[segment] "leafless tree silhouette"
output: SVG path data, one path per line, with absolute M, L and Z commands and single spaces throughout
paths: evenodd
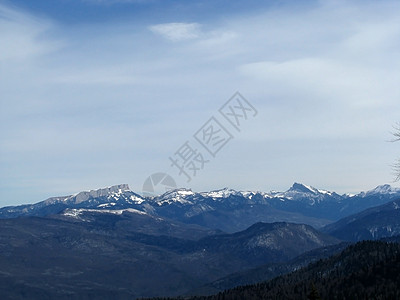
M 400 141 L 400 122 L 398 122 L 394 127 L 393 125 L 394 131 L 393 133 L 392 133 L 394 137 L 395 138 L 390 141 L 395 142 Z M 397 160 L 393 166 L 395 176 L 395 181 L 400 181 L 400 159 L 397 159 Z

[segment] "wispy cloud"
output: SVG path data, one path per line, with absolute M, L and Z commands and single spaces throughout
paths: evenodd
M 163 24 L 159 24 L 148 27 L 152 32 L 156 33 L 169 40 L 174 41 L 190 40 L 195 39 L 201 36 L 200 24 L 196 23 L 167 23 Z
M 104 5 L 123 4 L 142 4 L 154 2 L 157 0 L 82 0 L 80 1 L 94 4 Z
M 4 61 L 26 59 L 52 51 L 60 45 L 56 42 L 44 41 L 40 38 L 52 27 L 49 21 L 34 17 L 30 15 L 0 4 L 0 28 L 2 29 L 0 32 L 0 40 L 2 41 L 2 45 L 0 48 L 0 61 Z

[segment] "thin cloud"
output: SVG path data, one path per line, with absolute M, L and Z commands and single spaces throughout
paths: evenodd
M 50 21 L 32 17 L 34 16 L 0 4 L 0 28 L 2 29 L 0 32 L 0 40 L 2 41 L 2 45 L 0 48 L 0 61 L 21 60 L 27 59 L 53 51 L 58 48 L 61 44 L 55 41 L 43 41 L 42 36 L 51 29 L 52 26 Z
M 173 41 L 179 41 L 195 39 L 201 36 L 200 24 L 196 23 L 164 23 L 166 24 L 161 24 L 150 26 L 149 29 L 154 33 L 158 34 L 167 39 Z
M 104 5 L 123 4 L 145 4 L 153 2 L 157 0 L 82 0 L 82 2 L 83 2 L 100 5 Z

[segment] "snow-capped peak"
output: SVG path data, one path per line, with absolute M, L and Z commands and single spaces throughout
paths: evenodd
M 120 185 L 116 185 L 108 187 L 95 190 L 85 191 L 80 192 L 69 197 L 65 199 L 65 201 L 72 200 L 73 200 L 75 204 L 78 204 L 88 200 L 88 199 L 92 198 L 96 198 L 104 196 L 108 196 L 112 194 L 116 194 L 121 195 L 123 192 L 130 191 L 128 184 L 118 184 Z
M 295 182 L 292 186 L 286 193 L 294 192 L 299 193 L 305 193 L 317 195 L 326 195 L 331 196 L 335 193 L 329 191 L 315 188 L 311 186 Z
M 208 192 L 204 192 L 200 193 L 203 197 L 220 198 L 226 198 L 232 195 L 235 195 L 239 193 L 235 190 L 231 189 L 225 187 L 225 188 Z
M 362 192 L 361 195 L 368 196 L 366 195 L 381 194 L 391 194 L 400 193 L 400 188 L 395 188 L 388 184 L 383 184 L 385 185 L 380 185 L 373 189 L 366 192 Z
M 186 204 L 190 204 L 193 203 L 185 198 L 195 194 L 191 189 L 181 188 L 180 189 L 176 189 L 168 191 L 160 196 L 155 198 L 154 199 L 157 204 L 161 206 L 162 205 L 176 203 Z
M 272 198 L 277 198 L 282 201 L 285 201 L 285 199 L 298 201 L 305 202 L 311 205 L 324 201 L 329 198 L 339 196 L 334 193 L 329 191 L 317 189 L 311 186 L 295 182 L 290 189 L 285 192 L 280 192 L 276 193 L 276 192 L 270 194 Z
M 177 188 L 179 189 L 175 189 L 165 192 L 164 194 L 160 195 L 160 198 L 168 197 L 172 195 L 177 195 L 184 196 L 193 195 L 194 193 L 191 189 L 183 188 Z
M 288 191 L 289 192 L 295 192 L 310 193 L 317 194 L 319 191 L 315 188 L 311 186 L 310 186 L 295 182 L 292 186 Z
M 68 204 L 76 205 L 80 205 L 84 202 L 91 201 L 95 199 L 101 198 L 104 199 L 100 201 L 113 202 L 123 201 L 136 204 L 140 204 L 146 201 L 142 197 L 132 192 L 127 184 L 121 184 L 112 186 L 95 190 L 84 191 L 68 196 L 64 197 L 50 198 L 42 202 L 46 205 L 48 205 L 62 202 Z

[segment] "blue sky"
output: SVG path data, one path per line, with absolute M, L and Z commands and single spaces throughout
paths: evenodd
M 395 1 L 195 1 L 119 0 L 22 0 L 0 1 L 0 206 L 36 202 L 51 196 L 62 195 L 128 182 L 132 190 L 140 192 L 146 178 L 156 172 L 166 172 L 174 178 L 179 186 L 201 191 L 227 187 L 250 190 L 285 190 L 295 181 L 342 193 L 363 191 L 394 181 L 391 166 L 400 154 L 400 144 L 390 143 L 392 127 L 400 120 L 400 18 L 400 3 Z M 257 116 L 244 122 L 240 132 L 223 123 L 233 136 L 231 141 L 196 174 L 188 184 L 168 159 L 187 141 L 206 154 L 192 136 L 211 116 L 219 116 L 218 110 L 238 90 L 258 111 Z

